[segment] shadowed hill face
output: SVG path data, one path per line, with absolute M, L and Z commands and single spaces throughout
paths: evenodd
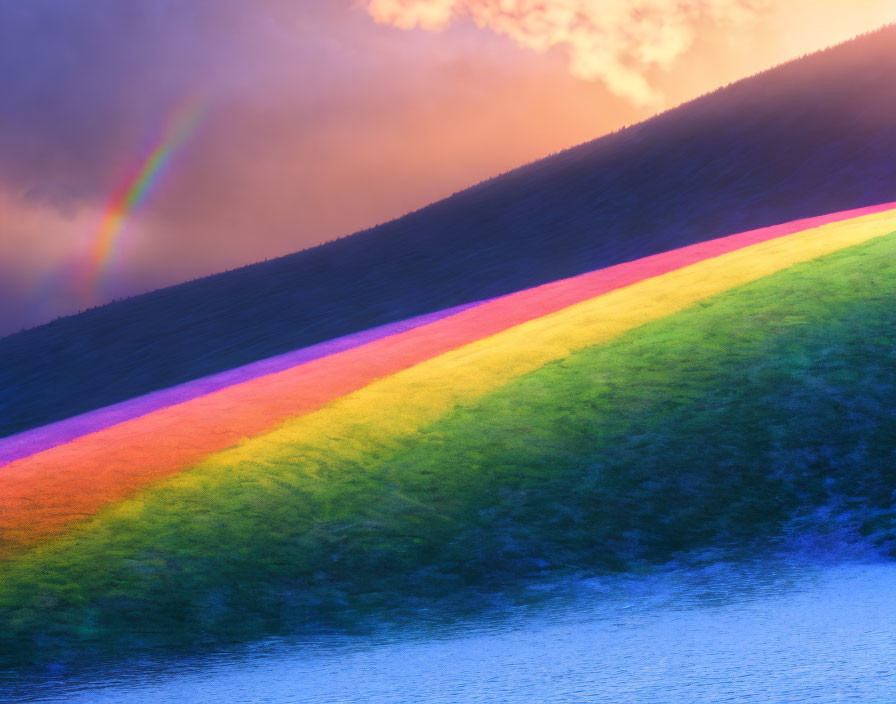
M 118 302 L 0 340 L 0 437 L 9 434 L 295 348 L 392 321 L 512 291 L 730 233 L 828 212 L 893 200 L 896 193 L 896 82 L 896 27 L 890 28 L 738 83 L 654 119 L 496 178 L 394 222 L 301 253 Z

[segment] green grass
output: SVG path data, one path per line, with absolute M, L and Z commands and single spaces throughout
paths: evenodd
M 347 622 L 357 614 L 515 584 L 535 574 L 615 570 L 664 561 L 682 550 L 773 540 L 787 520 L 833 502 L 850 506 L 876 537 L 889 537 L 896 470 L 896 236 L 892 235 L 789 269 L 628 333 L 612 343 L 583 350 L 513 382 L 471 406 L 460 408 L 395 449 L 309 469 L 299 446 L 288 456 L 258 462 L 250 479 L 246 472 L 190 490 L 163 483 L 143 493 L 127 515 L 107 510 L 73 534 L 0 569 L 0 655 L 10 658 L 70 649 L 215 642 L 315 624 Z

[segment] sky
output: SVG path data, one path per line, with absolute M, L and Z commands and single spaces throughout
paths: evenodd
M 104 302 L 294 251 L 389 220 L 494 175 L 631 124 L 745 76 L 896 20 L 895 0 L 540 0 L 0 0 L 0 336 Z

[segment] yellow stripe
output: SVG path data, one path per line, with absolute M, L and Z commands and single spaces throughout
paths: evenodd
M 310 470 L 383 451 L 425 427 L 456 406 L 468 404 L 508 382 L 582 348 L 604 342 L 641 325 L 676 312 L 705 299 L 792 266 L 896 231 L 896 209 L 824 226 L 743 248 L 591 299 L 447 353 L 379 381 L 334 402 L 320 410 L 286 423 L 271 433 L 246 441 L 240 446 L 212 455 L 194 469 L 164 482 L 174 489 L 209 482 L 220 472 L 241 475 L 250 481 L 266 481 L 257 471 L 260 462 L 272 470 L 270 462 L 278 458 L 300 462 Z

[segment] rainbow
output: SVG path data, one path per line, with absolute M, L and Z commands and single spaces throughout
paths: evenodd
M 162 134 L 132 175 L 123 185 L 109 203 L 105 211 L 99 228 L 90 248 L 86 279 L 87 285 L 94 289 L 103 273 L 112 260 L 126 227 L 128 219 L 147 199 L 173 158 L 195 132 L 200 123 L 204 110 L 202 101 L 193 96 L 176 106 L 172 113 Z
M 347 529 L 375 554 L 393 522 L 403 550 L 381 564 L 400 564 L 417 545 L 451 541 L 458 516 L 478 513 L 452 513 L 452 498 L 507 469 L 506 447 L 551 458 L 563 456 L 563 422 L 550 435 L 511 418 L 521 402 L 546 403 L 567 412 L 555 389 L 562 375 L 579 374 L 585 387 L 596 379 L 608 389 L 605 401 L 584 403 L 609 426 L 637 412 L 638 404 L 627 405 L 614 383 L 646 368 L 662 393 L 675 382 L 650 366 L 676 344 L 675 330 L 703 330 L 708 358 L 743 360 L 764 350 L 755 329 L 738 339 L 740 320 L 752 310 L 782 335 L 800 325 L 827 324 L 827 311 L 871 297 L 882 301 L 895 280 L 896 202 L 721 237 L 525 290 L 358 333 L 224 372 L 0 440 L 0 607 L 36 616 L 10 638 L 38 638 L 42 629 L 79 622 L 74 613 L 95 614 L 98 606 L 141 593 L 145 609 L 156 614 L 169 609 L 183 620 L 187 605 L 221 593 L 239 563 L 260 595 L 256 608 L 267 608 L 281 586 L 331 569 L 322 551 Z M 415 495 L 367 487 L 365 477 L 380 477 L 390 488 L 402 466 Z M 167 591 L 151 580 L 163 564 L 178 571 L 187 586 Z M 368 518 L 339 513 L 339 506 L 360 491 L 380 498 L 359 508 Z M 196 124 L 195 111 L 159 153 L 158 165 Z M 823 316 L 806 307 L 826 295 Z M 512 419 L 496 429 L 483 430 L 494 418 Z M 865 269 L 870 281 L 865 289 L 854 283 Z

